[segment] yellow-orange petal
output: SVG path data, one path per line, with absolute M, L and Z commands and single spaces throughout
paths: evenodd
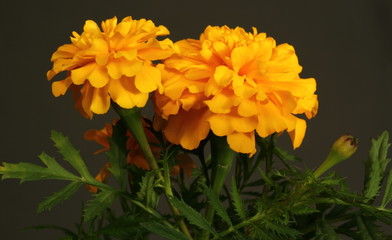
M 210 129 L 209 125 L 207 120 L 210 114 L 207 108 L 202 108 L 204 109 L 186 111 L 184 110 L 180 110 L 180 114 L 169 117 L 169 121 L 164 130 L 164 134 L 169 141 L 175 144 L 179 144 L 186 149 L 191 150 L 197 148 L 202 140 L 206 138 Z
M 211 115 L 208 119 L 211 129 L 215 135 L 220 136 L 224 136 L 230 134 L 234 132 L 250 132 L 255 130 L 258 124 L 257 117 L 241 117 L 234 113 L 229 114 L 215 114 Z
M 227 135 L 227 141 L 230 147 L 230 148 L 236 152 L 242 153 L 249 154 L 252 156 L 256 151 L 255 141 L 255 137 L 254 132 L 244 133 L 240 133 L 236 132 L 231 134 Z
M 278 108 L 271 103 L 270 102 L 268 103 L 263 105 L 259 105 L 258 108 L 259 113 L 258 118 L 258 125 L 256 129 L 258 135 L 262 137 L 266 137 L 276 132 L 280 132 L 285 130 L 287 127 L 283 117 L 282 116 Z
M 113 100 L 115 102 L 120 106 L 127 109 L 135 107 L 135 106 L 142 107 L 145 105 L 148 99 L 148 93 L 142 93 L 135 88 L 134 78 L 123 77 L 119 79 L 111 79 L 108 89 L 110 96 Z
M 241 73 L 241 68 L 243 67 L 249 62 L 253 59 L 253 54 L 251 50 L 247 47 L 237 47 L 231 52 L 231 56 L 233 68 L 235 71 L 241 75 L 243 75 L 242 71 Z
M 71 71 L 71 78 L 74 84 L 79 85 L 83 84 L 88 77 L 95 68 L 96 63 L 90 63 L 78 68 Z
M 161 86 L 161 74 L 160 70 L 154 67 L 144 65 L 141 69 L 136 75 L 135 80 L 135 85 L 137 89 L 141 92 L 145 93 L 149 93 L 155 90 L 160 86 Z
M 105 88 L 94 88 L 93 93 L 91 104 L 91 108 L 90 106 L 91 111 L 97 114 L 103 114 L 107 112 L 109 110 L 110 106 L 110 98 L 108 94 L 107 93 L 107 89 Z
M 243 99 L 238 106 L 238 107 L 237 111 L 240 116 L 245 117 L 249 117 L 257 115 L 258 113 L 257 105 L 255 101 L 246 99 Z
M 53 82 L 52 87 L 52 94 L 56 97 L 60 96 L 65 94 L 69 87 L 72 83 L 70 76 L 65 79 L 60 81 Z
M 227 92 L 222 92 L 218 94 L 217 94 L 210 100 L 203 101 L 209 108 L 211 112 L 216 113 L 227 113 L 231 112 L 232 108 L 236 105 L 238 104 L 239 99 L 231 94 Z
M 305 135 L 307 125 L 305 120 L 297 118 L 296 126 L 294 130 L 290 132 L 289 133 L 290 137 L 292 141 L 293 147 L 294 149 L 298 148 L 301 144 Z
M 219 66 L 215 69 L 214 78 L 217 84 L 223 87 L 227 86 L 232 80 L 233 78 L 235 73 L 227 67 L 225 66 Z
M 123 76 L 131 77 L 134 76 L 139 73 L 143 66 L 143 62 L 138 60 L 131 61 L 127 61 L 122 58 L 118 58 L 120 59 L 112 59 L 112 60 L 108 62 L 107 67 L 106 65 L 108 72 L 109 76 L 113 79 L 118 79 Z

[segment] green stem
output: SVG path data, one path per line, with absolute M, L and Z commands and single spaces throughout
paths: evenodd
M 131 109 L 124 109 L 119 106 L 114 102 L 112 105 L 114 109 L 120 116 L 124 121 L 127 128 L 131 131 L 132 135 L 136 140 L 139 144 L 139 145 L 147 160 L 152 170 L 158 169 L 158 166 L 147 139 L 141 119 L 140 110 L 139 108 L 135 107 Z
M 224 184 L 227 176 L 231 169 L 232 162 L 234 153 L 230 148 L 225 137 L 218 137 L 214 135 L 211 135 L 211 148 L 212 162 L 211 160 L 212 168 L 212 189 L 219 197 L 219 195 Z M 215 213 L 215 211 L 211 204 L 208 204 L 206 212 L 206 218 L 208 222 L 212 225 Z M 200 240 L 205 240 L 209 239 L 210 233 L 204 230 L 200 236 Z
M 149 143 L 145 134 L 144 129 L 142 122 L 139 108 L 135 107 L 131 109 L 124 109 L 119 106 L 115 103 L 111 103 L 114 109 L 124 121 L 126 126 L 130 131 L 138 143 L 148 162 L 152 170 L 159 170 L 159 168 L 151 149 Z M 161 171 L 156 171 L 159 179 L 164 179 L 164 184 L 165 194 L 167 198 L 172 197 L 173 195 L 170 183 L 170 175 L 168 178 L 163 176 L 162 175 Z M 181 218 L 177 221 L 179 221 L 179 225 L 182 231 L 187 235 L 189 239 L 192 239 L 188 229 L 183 219 Z M 179 216 L 179 211 L 168 201 L 174 214 Z

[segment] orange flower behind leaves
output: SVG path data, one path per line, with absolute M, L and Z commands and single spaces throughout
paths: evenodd
M 126 16 L 119 24 L 116 17 L 102 22 L 102 31 L 93 20 L 86 21 L 82 35 L 74 32 L 71 38 L 72 43 L 60 46 L 52 56 L 53 68 L 47 74 L 48 81 L 61 72 L 66 71 L 67 75 L 64 80 L 53 82 L 52 87 L 53 95 L 57 97 L 65 94 L 68 88 L 73 90 L 77 108 L 85 117 L 92 118 L 93 114 L 103 114 L 107 112 L 110 106 L 110 99 L 123 108 L 143 107 L 147 102 L 150 92 L 157 90 L 162 91 L 161 78 L 161 73 L 151 62 L 169 57 L 173 53 L 172 42 L 169 38 L 159 42 L 156 37 L 170 34 L 168 29 L 161 25 L 156 27 L 151 20 L 142 19 L 136 20 Z
M 126 160 L 128 164 L 132 164 L 142 169 L 146 170 L 150 170 L 150 166 L 138 144 L 128 130 L 127 132 L 128 140 L 127 138 L 126 146 L 128 151 L 127 160 Z M 88 130 L 84 135 L 85 140 L 91 140 L 95 141 L 104 147 L 104 148 L 95 152 L 95 154 L 105 151 L 109 150 L 110 146 L 108 138 L 112 136 L 112 124 L 106 124 L 104 128 L 100 130 Z M 171 171 L 171 175 L 177 175 L 181 167 L 187 175 L 191 176 L 192 169 L 196 167 L 192 159 L 188 155 L 184 154 L 179 154 L 176 159 L 179 165 L 175 165 Z M 159 141 L 152 132 L 147 129 L 148 125 L 144 122 L 145 126 L 145 132 L 152 151 L 155 157 L 159 157 L 161 150 L 159 146 Z M 108 169 L 111 165 L 107 162 L 104 167 L 102 167 L 100 171 L 96 177 L 97 180 L 103 182 L 109 177 L 110 173 Z M 97 192 L 97 188 L 93 186 L 88 186 L 88 190 L 93 193 Z
M 157 66 L 162 70 L 162 81 L 164 92 L 155 92 L 155 104 L 158 115 L 155 125 L 161 126 L 166 137 L 170 142 L 181 145 L 188 150 L 197 148 L 201 140 L 206 138 L 210 130 L 217 136 L 226 136 L 231 149 L 237 152 L 252 154 L 256 153 L 255 140 L 255 133 L 262 137 L 266 137 L 272 134 L 287 131 L 290 135 L 294 148 L 300 146 L 305 134 L 306 122 L 297 116 L 304 113 L 307 118 L 311 118 L 316 115 L 318 107 L 317 95 L 315 95 L 316 83 L 314 78 L 303 79 L 299 77 L 302 67 L 298 64 L 298 60 L 293 47 L 287 44 L 276 45 L 275 40 L 264 33 L 260 33 L 254 28 L 252 33 L 247 33 L 243 28 L 215 27 L 208 26 L 199 39 L 187 39 L 174 43 L 179 52 L 164 60 L 164 65 Z M 162 124 L 162 119 L 166 120 L 166 124 Z

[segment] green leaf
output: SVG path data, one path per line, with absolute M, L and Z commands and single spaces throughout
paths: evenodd
M 191 207 L 181 200 L 181 201 L 176 198 L 170 198 L 169 200 L 181 213 L 190 223 L 201 228 L 202 229 L 214 234 L 216 234 L 215 230 L 213 229 L 206 219 L 195 210 Z
M 41 212 L 45 210 L 49 210 L 53 207 L 61 203 L 73 195 L 79 188 L 84 183 L 80 182 L 73 182 L 66 186 L 66 187 L 50 196 L 44 201 L 39 204 L 37 212 Z
M 54 225 L 36 225 L 38 226 L 33 226 L 22 229 L 25 230 L 48 230 L 46 229 L 58 230 L 62 232 L 72 239 L 75 238 L 76 240 L 77 236 L 74 232 L 66 228 Z
M 95 194 L 95 198 L 92 199 L 87 202 L 86 207 L 84 210 L 84 218 L 87 222 L 92 220 L 96 217 L 102 215 L 105 210 L 111 206 L 117 195 L 116 191 L 107 190 L 103 190 L 97 194 Z
M 290 237 L 287 239 L 297 239 L 298 235 L 299 236 L 303 234 L 297 230 L 286 225 L 281 224 L 272 222 L 271 221 L 263 220 L 263 224 L 264 223 L 266 228 L 270 230 L 276 234 L 281 236 Z
M 141 181 L 140 184 L 140 190 L 137 194 L 138 198 L 143 201 L 145 202 L 146 206 L 154 208 L 157 206 L 159 197 L 157 193 L 156 193 L 154 189 L 156 185 L 155 178 L 156 175 L 153 172 L 149 171 L 150 172 L 146 172 L 145 176 L 143 176 Z
M 332 227 L 326 223 L 324 219 L 317 225 L 315 240 L 340 240 L 333 227 Z
M 143 228 L 140 227 L 140 223 L 146 220 L 140 216 L 136 215 L 125 215 L 113 220 L 107 225 L 98 230 L 94 235 L 98 236 L 102 234 L 113 237 L 123 239 L 139 239 L 143 236 L 144 232 L 145 232 Z
M 392 200 L 392 169 L 390 169 L 387 180 L 385 188 L 384 196 L 383 197 L 381 207 L 384 208 L 386 207 L 388 203 Z
M 236 184 L 234 177 L 232 178 L 231 187 L 231 196 L 233 203 L 234 208 L 241 220 L 245 220 L 246 218 L 246 214 L 244 204 L 242 201 L 238 190 Z
M 369 158 L 365 162 L 365 183 L 364 196 L 370 200 L 375 198 L 379 193 L 382 181 L 385 175 L 385 171 L 387 166 L 391 159 L 387 158 L 387 153 L 390 146 L 389 139 L 389 135 L 387 131 L 384 131 L 378 138 L 377 140 L 372 139 L 372 144 L 371 148 L 369 152 Z
M 208 199 L 210 204 L 216 212 L 222 219 L 225 222 L 230 226 L 232 226 L 232 223 L 228 214 L 225 208 L 221 202 L 217 194 L 213 192 L 214 191 L 210 188 L 206 186 L 204 186 L 204 190 Z
M 15 164 L 7 163 L 3 163 L 3 165 L 0 169 L 0 174 L 3 174 L 2 179 L 13 178 L 20 179 L 21 183 L 26 181 L 41 180 L 51 179 L 62 180 L 77 181 L 81 179 L 66 170 L 57 163 L 55 159 L 49 156 L 45 153 L 41 153 L 39 157 L 43 163 L 47 166 L 47 168 L 43 167 L 30 163 L 26 163 L 24 162 Z
M 181 232 L 180 232 L 173 227 L 172 226 L 164 225 L 160 223 L 156 222 L 145 222 L 140 224 L 149 231 L 167 239 L 174 240 L 188 240 L 188 238 Z
M 59 150 L 60 153 L 68 163 L 70 163 L 73 168 L 78 171 L 80 175 L 86 179 L 93 179 L 80 155 L 79 151 L 74 148 L 67 137 L 65 137 L 62 133 L 52 130 L 51 133 L 51 138 L 54 143 L 55 143 L 55 147 Z
M 271 234 L 267 231 L 264 230 L 256 225 L 252 225 L 251 228 L 251 236 L 253 239 L 268 240 L 276 240 L 281 239 Z
M 118 121 L 114 127 L 113 125 L 113 130 L 112 137 L 108 138 L 110 145 L 110 149 L 106 153 L 110 163 L 110 167 L 109 170 L 113 175 L 122 188 L 120 189 L 124 189 L 126 181 L 127 174 L 126 167 L 127 165 L 126 160 L 127 156 L 126 141 L 127 143 L 126 129 L 122 121 Z
M 357 214 L 356 219 L 358 229 L 357 233 L 360 235 L 362 240 L 383 240 L 385 239 L 381 232 L 378 228 L 379 227 L 364 217 Z

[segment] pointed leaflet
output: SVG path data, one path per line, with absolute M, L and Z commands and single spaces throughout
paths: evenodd
M 155 173 L 151 172 L 146 172 L 145 176 L 143 176 L 141 182 L 139 183 L 140 185 L 140 190 L 141 191 L 137 192 L 137 196 L 140 200 L 144 201 L 145 205 L 149 207 L 156 208 L 157 204 L 158 204 L 159 196 L 154 189 L 156 184 L 155 179 Z
M 232 223 L 227 212 L 216 193 L 214 193 L 212 189 L 206 186 L 204 186 L 204 191 L 209 201 L 209 202 L 216 212 L 222 219 L 224 221 L 230 226 L 232 226 Z
M 13 178 L 20 179 L 21 182 L 27 181 L 40 180 L 51 179 L 64 180 L 77 181 L 81 179 L 69 172 L 57 163 L 55 159 L 49 156 L 45 153 L 41 153 L 39 157 L 43 163 L 48 167 L 46 168 L 30 163 L 24 163 L 24 162 L 16 164 L 4 163 L 2 167 L 0 167 L 0 174 L 3 174 L 2 179 Z
M 79 151 L 74 148 L 67 137 L 65 137 L 62 133 L 52 130 L 51 133 L 51 138 L 54 143 L 55 143 L 55 147 L 56 147 L 67 162 L 71 164 L 71 166 L 77 170 L 82 177 L 89 180 L 93 179 L 80 155 Z
M 56 205 L 60 204 L 61 203 L 73 195 L 79 188 L 84 183 L 80 182 L 73 182 L 66 186 L 66 187 L 50 196 L 44 201 L 39 204 L 37 212 L 41 212 L 45 210 L 49 210 Z
M 86 207 L 84 210 L 84 217 L 86 222 L 93 220 L 96 217 L 102 215 L 105 209 L 110 207 L 115 199 L 117 195 L 117 192 L 109 190 L 103 190 L 97 194 L 95 194 L 95 198 L 92 199 L 87 202 Z
M 359 215 L 356 216 L 357 228 L 357 232 L 361 238 L 363 240 L 382 240 L 386 239 L 382 236 L 381 231 L 382 230 L 378 229 L 378 226 L 374 224 L 371 220 L 367 220 L 367 219 Z
M 188 205 L 183 201 L 173 197 L 168 200 L 173 204 L 174 208 L 175 207 L 180 211 L 181 215 L 185 217 L 190 223 L 199 227 L 202 229 L 214 234 L 216 234 L 216 233 L 207 220 L 194 209 Z
M 122 239 L 142 239 L 143 234 L 145 231 L 140 225 L 141 222 L 146 221 L 146 219 L 140 216 L 135 214 L 136 215 L 124 215 L 118 218 L 113 220 L 108 224 L 97 231 L 94 235 L 98 238 L 100 234 L 105 234 L 103 235 Z
M 372 144 L 371 148 L 369 152 L 369 158 L 365 162 L 365 183 L 364 196 L 368 199 L 374 199 L 378 195 L 383 177 L 384 177 L 387 164 L 389 163 L 391 159 L 387 158 L 387 154 L 390 144 L 388 143 L 389 139 L 389 135 L 387 131 L 384 131 L 378 138 L 377 140 L 372 139 Z
M 388 203 L 392 200 L 392 169 L 390 169 L 387 180 L 385 188 L 385 192 L 383 197 L 381 207 L 384 208 L 385 208 Z
M 171 226 L 160 224 L 162 223 L 154 222 L 145 222 L 140 224 L 149 231 L 167 239 L 174 240 L 188 240 L 188 238 L 181 232 L 180 232 Z
M 232 178 L 231 187 L 231 197 L 233 202 L 234 208 L 241 220 L 245 220 L 246 216 L 245 208 L 237 188 L 234 177 Z
M 340 240 L 333 227 L 332 227 L 326 223 L 324 219 L 322 219 L 322 220 L 317 226 L 315 239 L 318 240 Z
M 277 223 L 276 223 L 266 220 L 263 221 L 265 228 L 266 228 L 273 232 L 277 235 L 284 236 L 288 238 L 286 239 L 298 239 L 296 238 L 303 234 L 297 230 L 293 228 L 291 228 L 287 225 L 285 223 L 285 225 Z
M 110 167 L 109 169 L 120 185 L 122 190 L 123 188 L 124 190 L 127 175 L 126 172 L 126 159 L 127 155 L 126 144 L 127 139 L 126 134 L 126 129 L 122 121 L 120 119 L 113 128 L 112 138 L 109 138 L 110 148 L 106 154 L 108 158 L 110 163 Z

